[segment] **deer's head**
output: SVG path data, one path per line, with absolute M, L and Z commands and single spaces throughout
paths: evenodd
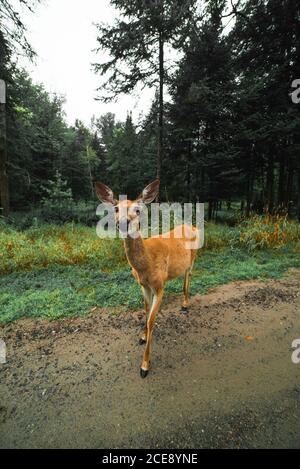
M 158 194 L 159 188 L 159 180 L 156 180 L 148 185 L 134 201 L 126 199 L 118 201 L 120 200 L 115 199 L 113 191 L 107 186 L 101 182 L 97 182 L 95 185 L 97 197 L 104 203 L 111 204 L 114 208 L 116 225 L 118 230 L 124 233 L 133 233 L 139 231 L 140 227 L 140 217 L 144 204 L 148 204 L 154 201 Z

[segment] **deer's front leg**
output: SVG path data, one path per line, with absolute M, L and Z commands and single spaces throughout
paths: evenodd
M 144 303 L 146 316 L 145 327 L 144 331 L 140 338 L 139 342 L 141 345 L 146 343 L 147 339 L 147 327 L 148 315 L 150 312 L 150 310 L 152 302 L 152 292 L 151 288 L 142 286 L 142 290 L 144 299 Z
M 157 312 L 158 312 L 162 300 L 163 294 L 163 288 L 154 294 L 152 306 L 149 315 L 147 323 L 147 336 L 146 345 L 140 372 L 142 379 L 146 377 L 148 373 L 150 365 L 150 360 L 151 346 L 153 329 Z

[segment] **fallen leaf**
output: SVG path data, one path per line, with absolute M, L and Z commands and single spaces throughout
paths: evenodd
M 255 337 L 251 336 L 248 335 L 243 338 L 247 341 L 252 341 L 255 339 L 253 338 Z

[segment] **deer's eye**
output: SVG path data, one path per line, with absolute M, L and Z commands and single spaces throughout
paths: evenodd
M 115 213 L 118 213 L 119 212 L 119 208 L 117 205 L 115 208 Z
M 135 213 L 138 217 L 140 214 L 140 209 L 138 208 L 135 209 Z

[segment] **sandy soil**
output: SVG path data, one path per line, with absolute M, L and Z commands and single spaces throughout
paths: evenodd
M 193 296 L 189 315 L 180 314 L 180 298 L 174 298 L 165 302 L 158 318 L 153 340 L 152 371 L 144 381 L 139 377 L 139 368 L 143 349 L 138 344 L 138 337 L 144 323 L 143 311 L 124 313 L 117 317 L 104 310 L 97 310 L 88 317 L 52 322 L 21 321 L 1 328 L 0 335 L 7 343 L 7 363 L 0 366 L 0 448 L 7 448 L 139 448 L 179 448 L 300 447 L 300 366 L 291 362 L 291 342 L 300 336 L 300 271 L 290 270 L 280 281 L 256 282 L 237 282 L 211 291 L 205 296 Z

